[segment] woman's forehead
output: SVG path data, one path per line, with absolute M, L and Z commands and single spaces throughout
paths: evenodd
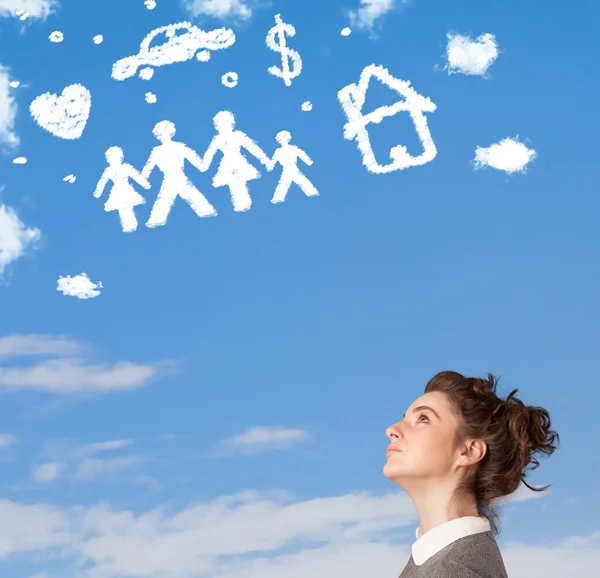
M 444 414 L 445 415 L 452 414 L 452 409 L 448 398 L 443 392 L 428 392 L 419 397 L 412 403 L 407 411 L 407 414 L 417 408 L 424 406 L 429 407 L 440 415 Z

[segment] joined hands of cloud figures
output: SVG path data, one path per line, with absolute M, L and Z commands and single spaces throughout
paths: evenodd
M 410 86 L 410 82 L 395 78 L 383 67 L 372 64 L 363 69 L 358 83 L 349 85 L 338 91 L 338 98 L 347 118 L 344 128 L 344 139 L 356 141 L 364 165 L 370 172 L 382 174 L 428 163 L 436 157 L 437 153 L 424 113 L 433 113 L 437 107 L 430 99 L 419 94 Z M 236 37 L 231 29 L 221 28 L 206 32 L 188 22 L 182 22 L 153 29 L 143 40 L 138 54 L 121 59 L 113 64 L 112 77 L 117 80 L 124 80 L 135 75 L 138 70 L 141 78 L 148 80 L 154 75 L 154 68 L 188 60 L 195 56 L 199 62 L 210 60 L 210 51 L 228 48 L 235 43 Z M 91 95 L 85 87 L 75 84 L 64 89 L 61 96 L 45 93 L 31 103 L 31 112 L 38 124 L 56 136 L 68 139 L 75 139 L 81 136 L 90 113 Z M 399 144 L 392 147 L 389 154 L 391 163 L 380 165 L 375 158 L 367 129 L 369 124 L 377 123 L 401 111 L 407 111 L 410 115 L 424 150 L 418 157 L 411 156 L 404 145 Z M 275 25 L 267 32 L 266 43 L 268 48 L 281 54 L 282 65 L 269 67 L 268 72 L 282 79 L 287 87 L 302 72 L 302 61 L 299 54 L 287 46 L 286 38 L 296 36 L 295 28 L 276 14 Z M 498 55 L 494 37 L 488 34 L 473 41 L 465 37 L 448 37 L 449 73 L 464 70 L 465 53 L 474 50 L 485 53 L 485 63 L 475 73 L 483 73 Z M 114 185 L 115 192 L 106 203 L 105 210 L 120 210 L 124 231 L 136 230 L 137 224 L 132 207 L 145 202 L 129 185 Z M 237 160 L 242 168 L 240 182 L 221 182 L 224 169 L 215 177 L 214 186 L 230 185 L 235 211 L 248 210 L 251 202 L 245 183 L 257 177 L 256 170 L 244 160 Z M 371 79 L 377 80 L 397 93 L 402 98 L 393 105 L 380 107 L 365 116 L 362 111 Z M 203 196 L 189 189 L 179 196 L 185 198 L 200 216 L 215 215 L 214 209 Z M 171 197 L 166 192 L 160 194 L 147 226 L 164 224 L 168 210 L 163 199 Z M 287 191 L 292 182 L 302 182 L 304 192 L 316 190 L 297 169 L 297 160 L 304 154 L 301 150 L 293 159 L 296 173 L 287 185 L 283 175 L 281 186 Z M 486 164 L 499 168 L 509 165 L 487 161 L 487 149 L 479 149 L 479 166 Z M 237 84 L 237 73 L 230 72 L 223 75 L 221 83 L 231 88 Z M 285 196 L 280 187 L 272 202 L 280 202 Z M 147 102 L 156 103 L 156 96 L 150 92 L 145 94 Z M 164 34 L 164 42 L 149 47 L 151 43 Z M 309 111 L 313 106 L 308 101 L 302 105 L 302 110 Z M 300 151 L 287 142 L 283 150 Z M 112 147 L 111 159 L 117 158 L 118 147 Z M 528 161 L 536 153 L 525 148 Z M 512 141 L 504 143 L 504 149 L 516 143 Z M 129 198 L 128 202 L 117 201 L 121 196 Z M 233 135 L 246 135 L 234 130 Z M 174 143 L 192 152 L 180 143 Z M 293 174 L 284 170 L 284 175 Z
M 123 232 L 134 232 L 138 226 L 134 207 L 147 203 L 145 198 L 137 192 L 130 182 L 132 180 L 145 189 L 150 189 L 151 185 L 148 180 L 154 168 L 158 168 L 163 174 L 162 184 L 145 226 L 152 228 L 165 225 L 171 209 L 177 197 L 184 199 L 199 217 L 217 216 L 217 212 L 207 199 L 192 183 L 184 172 L 185 160 L 202 173 L 207 171 L 218 151 L 223 154 L 213 181 L 213 187 L 229 187 L 231 200 L 235 212 L 242 212 L 250 209 L 252 202 L 247 185 L 249 181 L 260 178 L 261 174 L 245 157 L 242 150 L 253 156 L 271 172 L 278 163 L 282 166 L 282 173 L 271 203 L 283 202 L 291 185 L 295 183 L 308 197 L 318 196 L 319 192 L 298 167 L 299 160 L 310 166 L 314 162 L 303 150 L 291 144 L 291 134 L 287 131 L 281 131 L 275 136 L 279 146 L 271 158 L 245 133 L 235 128 L 235 118 L 232 112 L 224 110 L 214 116 L 214 125 L 217 131 L 202 158 L 192 149 L 183 143 L 173 140 L 176 130 L 175 125 L 167 120 L 157 123 L 153 130 L 154 137 L 161 143 L 153 149 L 146 164 L 141 172 L 125 162 L 123 150 L 117 146 L 110 147 L 106 152 L 107 165 L 95 189 L 94 196 L 99 199 L 109 181 L 113 184 L 103 210 L 118 212 Z

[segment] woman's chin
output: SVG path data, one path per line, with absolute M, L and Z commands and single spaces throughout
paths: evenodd
M 402 473 L 400 469 L 396 464 L 390 464 L 388 461 L 383 467 L 383 473 L 386 478 L 395 483 L 398 484 L 402 478 Z

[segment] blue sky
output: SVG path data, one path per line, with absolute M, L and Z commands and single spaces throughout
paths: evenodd
M 542 498 L 521 492 L 503 509 L 504 527 L 499 539 L 510 577 L 563 576 L 577 564 L 578 576 L 590 577 L 600 571 L 600 511 L 597 408 L 598 294 L 600 286 L 598 214 L 599 87 L 594 39 L 600 8 L 593 3 L 536 2 L 392 2 L 372 22 L 350 17 L 360 0 L 327 1 L 214 2 L 212 17 L 203 2 L 160 1 L 149 11 L 142 1 L 56 2 L 46 14 L 43 1 L 0 0 L 0 61 L 3 75 L 21 86 L 0 92 L 0 204 L 40 238 L 20 249 L 8 232 L 0 230 L 0 255 L 5 250 L 0 291 L 0 460 L 1 475 L 0 573 L 15 578 L 69 577 L 244 578 L 398 575 L 407 560 L 417 521 L 409 499 L 383 476 L 387 425 L 399 420 L 433 374 L 448 368 L 470 375 L 499 374 L 502 394 L 516 387 L 525 403 L 547 407 L 561 436 L 561 449 L 532 474 L 530 484 L 554 484 Z M 218 217 L 201 219 L 179 198 L 163 228 L 143 227 L 161 181 L 154 172 L 136 233 L 122 233 L 117 216 L 92 196 L 110 146 L 122 146 L 126 160 L 140 171 L 156 143 L 151 130 L 162 119 L 176 123 L 176 137 L 202 155 L 214 134 L 213 115 L 231 109 L 239 127 L 272 156 L 277 132 L 287 129 L 315 163 L 302 169 L 321 194 L 310 199 L 293 187 L 283 204 L 270 204 L 280 169 L 251 182 L 252 210 L 234 213 L 226 188 L 211 188 L 213 172 L 187 174 L 217 209 Z M 355 142 L 343 140 L 344 114 L 336 95 L 370 64 L 382 65 L 438 105 L 426 118 L 438 152 L 432 163 L 386 174 L 374 174 L 365 169 Z M 154 28 L 190 19 L 204 30 L 227 26 L 236 32 L 236 44 L 209 59 L 158 67 L 151 81 L 111 79 L 112 63 L 137 52 L 142 38 Z M 79 82 L 92 92 L 91 113 L 81 139 L 65 141 L 41 129 L 28 112 L 33 98 Z M 485 76 L 447 73 L 447 33 L 475 37 L 493 33 L 500 52 Z M 277 12 L 297 29 L 288 45 L 300 53 L 304 69 L 289 87 L 266 71 L 281 58 L 264 44 Z M 522 173 L 474 167 L 475 149 L 516 137 L 537 154 Z M 421 147 L 406 112 L 369 129 L 376 156 L 384 164 L 393 145 L 405 144 L 414 156 Z M 103 286 L 97 298 L 80 299 L 57 292 L 58 277 L 84 273 Z M 385 87 L 372 86 L 365 110 L 393 103 L 398 98 Z M 237 71 L 240 83 L 232 90 L 221 85 L 222 74 Z M 65 34 L 61 44 L 47 40 L 55 29 Z M 13 16 L 19 6 L 31 12 L 25 21 Z M 149 89 L 158 96 L 155 105 L 144 101 Z

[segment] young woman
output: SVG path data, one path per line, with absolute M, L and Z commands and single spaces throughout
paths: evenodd
M 388 447 L 383 475 L 407 492 L 414 504 L 420 521 L 410 559 L 399 578 L 508 578 L 495 537 L 499 531 L 497 514 L 493 506 L 495 500 L 515 492 L 521 481 L 533 491 L 545 491 L 549 486 L 534 488 L 525 482 L 525 470 L 539 467 L 535 454 L 553 454 L 560 436 L 550 428 L 550 417 L 546 409 L 524 405 L 515 395 L 518 390 L 513 390 L 505 400 L 496 395 L 497 379 L 489 373 L 487 379 L 469 378 L 453 371 L 445 371 L 434 376 L 426 386 L 424 395 L 414 401 L 400 421 L 385 430 L 391 442 Z

